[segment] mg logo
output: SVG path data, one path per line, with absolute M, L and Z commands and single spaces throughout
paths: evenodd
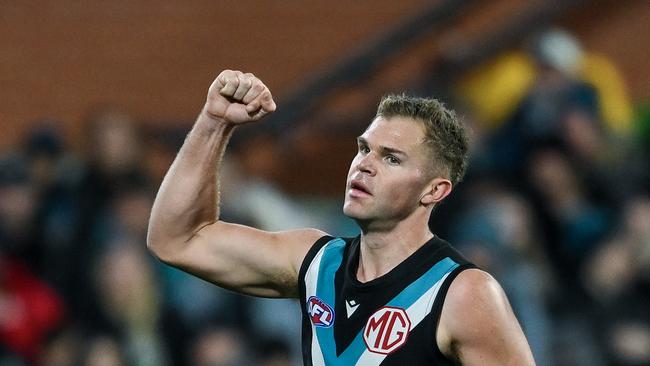
M 319 298 L 315 296 L 311 296 L 307 302 L 307 310 L 312 322 L 315 326 L 322 327 L 331 327 L 333 323 L 334 319 L 334 312 L 332 308 L 327 304 Z
M 388 355 L 400 347 L 406 342 L 411 323 L 405 310 L 400 308 L 385 306 L 376 311 L 367 321 L 363 334 L 365 343 L 368 349 L 372 352 Z

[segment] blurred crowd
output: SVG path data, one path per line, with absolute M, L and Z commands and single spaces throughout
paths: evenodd
M 460 91 L 454 106 L 464 115 L 471 132 L 472 157 L 467 178 L 432 216 L 431 228 L 501 282 L 524 329 L 539 365 L 650 365 L 650 127 L 650 112 L 626 113 L 611 106 L 611 90 L 579 72 L 586 54 L 572 36 L 555 30 L 540 38 L 527 53 L 533 67 L 530 80 L 522 86 L 519 97 L 498 98 L 498 83 L 468 82 Z M 111 365 L 251 365 L 274 366 L 300 364 L 300 308 L 294 300 L 258 299 L 236 295 L 157 262 L 145 249 L 149 214 L 156 190 L 183 139 L 182 133 L 142 130 L 129 114 L 107 108 L 88 116 L 81 153 L 74 152 L 57 130 L 56 122 L 44 121 L 13 150 L 0 155 L 0 365 L 96 366 Z M 311 226 L 339 235 L 356 235 L 355 225 L 342 217 L 338 199 L 289 196 L 270 182 L 259 179 L 242 170 L 236 146 L 227 154 L 221 188 L 223 219 L 271 230 Z M 472 93 L 481 94 L 506 112 L 494 113 L 472 100 Z M 477 78 L 503 74 L 502 69 L 496 64 Z M 512 67 L 512 59 L 501 60 Z

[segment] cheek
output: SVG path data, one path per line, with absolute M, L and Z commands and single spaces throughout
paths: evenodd
M 419 198 L 421 181 L 419 179 L 412 178 L 408 179 L 400 179 L 392 180 L 383 187 L 383 191 L 389 204 L 396 203 L 394 204 L 410 203 Z

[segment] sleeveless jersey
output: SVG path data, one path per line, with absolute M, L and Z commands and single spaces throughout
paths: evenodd
M 358 281 L 356 277 L 359 262 L 360 238 L 336 238 L 325 236 L 318 240 L 309 251 L 301 266 L 299 278 L 302 313 L 302 344 L 304 364 L 309 366 L 444 365 L 451 365 L 438 348 L 435 335 L 445 296 L 454 277 L 464 269 L 475 267 L 446 242 L 435 236 L 405 260 L 385 275 L 365 283 Z

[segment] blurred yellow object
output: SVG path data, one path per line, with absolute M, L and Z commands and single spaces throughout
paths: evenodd
M 629 133 L 632 127 L 633 115 L 633 109 L 627 91 L 625 84 L 620 73 L 612 62 L 609 61 L 606 57 L 590 53 L 586 53 L 583 58 L 579 75 L 581 79 L 595 87 L 599 99 L 601 115 L 607 127 L 615 133 L 624 134 Z
M 500 126 L 503 121 L 511 114 L 534 83 L 535 75 L 535 67 L 529 57 L 522 52 L 508 52 L 485 64 L 478 67 L 465 76 L 458 85 L 457 91 L 471 106 L 479 124 L 487 130 L 491 130 Z
M 457 85 L 457 93 L 463 97 L 469 104 L 480 126 L 487 130 L 492 130 L 499 127 L 508 116 L 512 113 L 535 82 L 536 72 L 535 65 L 532 59 L 522 51 L 504 53 L 491 61 L 469 72 Z M 633 111 L 622 76 L 613 63 L 603 56 L 589 53 L 584 53 L 578 72 L 578 78 L 590 84 L 595 88 L 598 95 L 601 115 L 606 126 L 613 132 L 619 134 L 626 134 L 631 131 L 633 118 Z

